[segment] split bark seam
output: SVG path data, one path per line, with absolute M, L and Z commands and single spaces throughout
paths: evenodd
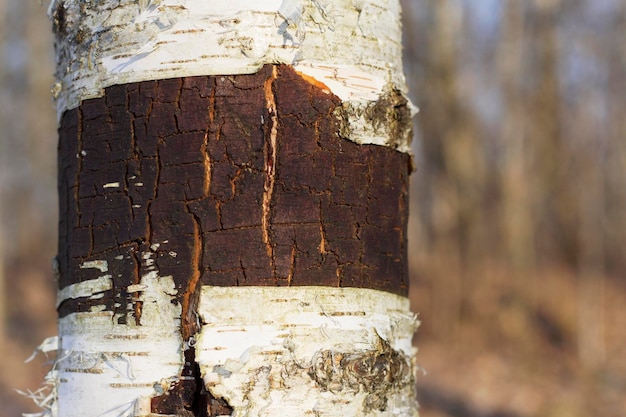
M 270 258 L 272 271 L 275 271 L 274 251 L 271 236 L 271 207 L 276 175 L 277 153 L 278 118 L 276 102 L 273 91 L 273 84 L 278 76 L 278 70 L 277 66 L 273 65 L 271 75 L 265 82 L 264 88 L 266 105 L 269 118 L 269 138 L 266 139 L 265 146 L 265 174 L 264 191 L 262 205 L 262 222 L 263 240 L 266 246 L 267 253 Z

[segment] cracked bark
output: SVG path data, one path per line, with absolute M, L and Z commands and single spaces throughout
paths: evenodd
M 106 87 L 104 97 L 83 101 L 79 107 L 63 113 L 59 131 L 59 185 L 60 201 L 59 252 L 60 288 L 97 277 L 96 271 L 79 267 L 89 260 L 107 260 L 114 286 L 99 299 L 81 298 L 65 300 L 58 308 L 61 317 L 102 305 L 109 311 L 133 314 L 138 325 L 142 307 L 125 288 L 136 283 L 153 266 L 141 259 L 143 253 L 153 254 L 160 276 L 173 276 L 182 310 L 182 335 L 189 342 L 197 330 L 195 307 L 200 286 L 318 286 L 370 288 L 407 296 L 408 283 L 406 251 L 407 194 L 410 156 L 387 147 L 356 144 L 340 137 L 340 121 L 334 114 L 341 102 L 318 83 L 310 82 L 285 65 L 267 65 L 254 75 L 186 77 Z M 224 414 L 228 406 L 206 395 L 189 348 L 182 379 L 164 396 L 153 399 L 153 413 L 207 416 Z

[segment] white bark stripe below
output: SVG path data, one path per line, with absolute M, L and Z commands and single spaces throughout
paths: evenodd
M 142 304 L 141 322 L 135 323 L 133 312 L 118 312 L 103 311 L 105 306 L 92 307 L 92 311 L 71 314 L 59 320 L 59 343 L 56 362 L 49 376 L 55 379 L 54 387 L 56 400 L 41 416 L 78 417 L 90 416 L 111 417 L 141 416 L 150 415 L 150 398 L 162 394 L 169 389 L 171 383 L 179 379 L 183 366 L 183 344 L 180 328 L 181 306 L 172 302 L 177 294 L 172 276 L 159 276 L 158 271 L 153 270 L 143 276 L 139 284 L 128 287 L 128 292 L 139 290 L 137 298 Z M 100 278 L 83 282 L 65 295 L 65 299 L 96 295 L 103 290 Z M 104 273 L 108 272 L 106 261 L 84 263 L 84 267 L 97 268 Z M 143 260 L 150 258 L 148 253 Z
M 110 85 L 185 76 L 255 73 L 263 64 L 280 63 L 291 64 L 300 72 L 310 76 L 325 84 L 332 93 L 358 108 L 375 101 L 386 91 L 395 89 L 404 93 L 406 89 L 402 68 L 400 9 L 399 0 L 234 0 L 223 1 L 189 0 L 102 0 L 85 7 L 85 2 L 77 0 L 53 0 L 48 10 L 57 30 L 57 82 L 53 88 L 59 116 L 66 110 L 77 107 L 82 100 L 102 96 L 104 88 Z M 366 130 L 352 139 L 360 143 L 387 144 L 387 139 Z M 408 144 L 397 148 L 408 152 Z
M 196 359 L 200 366 L 206 387 L 215 397 L 225 398 L 237 416 L 269 417 L 279 415 L 333 417 L 356 416 L 417 416 L 411 361 L 413 351 L 411 340 L 418 323 L 414 315 L 410 313 L 408 299 L 380 291 L 354 288 L 298 287 L 215 287 L 203 286 L 199 305 L 202 327 L 196 346 Z

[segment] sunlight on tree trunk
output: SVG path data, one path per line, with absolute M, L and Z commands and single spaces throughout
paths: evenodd
M 54 371 L 57 398 L 49 412 L 64 417 L 90 415 L 123 416 L 167 415 L 190 416 L 248 415 L 417 416 L 412 338 L 418 322 L 409 309 L 406 235 L 412 106 L 407 99 L 401 60 L 400 6 L 397 0 L 335 1 L 240 1 L 209 4 L 200 0 L 187 1 L 183 7 L 176 1 L 104 1 L 89 5 L 76 0 L 53 1 L 49 11 L 56 35 L 57 81 L 54 88 L 59 118 L 59 175 L 60 215 L 58 265 L 59 352 Z

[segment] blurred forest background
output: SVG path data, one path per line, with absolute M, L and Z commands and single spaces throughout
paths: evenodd
M 405 64 L 413 101 L 419 106 L 414 147 L 417 171 L 412 178 L 410 237 L 411 299 L 424 324 L 416 336 L 422 373 L 417 385 L 422 417 L 623 417 L 626 413 L 626 23 L 626 0 L 404 0 Z M 52 38 L 45 5 L 38 0 L 0 0 L 0 417 L 14 417 L 37 410 L 12 389 L 36 390 L 45 372 L 44 358 L 26 366 L 22 362 L 45 337 L 56 334 L 55 294 L 50 262 L 56 251 L 56 115 L 49 90 L 53 71 Z

